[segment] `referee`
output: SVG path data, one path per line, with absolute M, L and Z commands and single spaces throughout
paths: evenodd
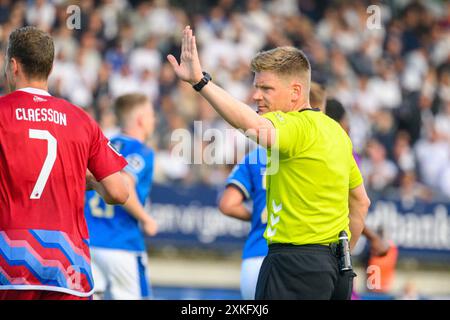
M 268 225 L 264 235 L 269 245 L 269 252 L 262 265 L 256 291 L 256 299 L 349 299 L 352 287 L 353 272 L 340 273 L 334 247 L 341 231 L 345 230 L 351 239 L 350 248 L 354 246 L 364 227 L 364 219 L 370 203 L 366 193 L 361 175 L 352 155 L 352 144 L 347 134 L 336 122 L 318 110 L 311 108 L 309 101 L 311 70 L 309 62 L 303 52 L 293 47 L 282 47 L 259 53 L 252 61 L 252 69 L 255 73 L 253 98 L 262 116 L 256 113 L 247 105 L 237 100 L 211 81 L 210 75 L 202 71 L 192 30 L 187 26 L 183 31 L 180 65 L 172 54 L 167 57 L 179 78 L 192 84 L 223 118 L 236 128 L 241 129 L 250 137 L 268 150 L 268 156 L 267 195 Z

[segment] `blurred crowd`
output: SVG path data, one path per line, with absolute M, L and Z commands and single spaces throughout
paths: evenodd
M 54 38 L 56 49 L 55 63 L 50 79 L 49 90 L 52 94 L 63 97 L 90 112 L 109 136 L 118 131 L 112 108 L 114 98 L 125 93 L 136 91 L 147 94 L 155 106 L 158 122 L 156 132 L 151 142 L 156 151 L 155 178 L 157 182 L 223 184 L 233 164 L 243 156 L 242 146 L 248 144 L 240 132 L 230 134 L 229 127 L 190 86 L 178 81 L 166 59 L 168 52 L 179 58 L 181 29 L 186 25 L 191 25 L 196 35 L 203 68 L 211 74 L 214 81 L 237 98 L 253 105 L 251 98 L 253 76 L 249 69 L 250 60 L 258 51 L 285 45 L 297 46 L 307 54 L 311 62 L 313 80 L 325 86 L 329 98 L 335 98 L 342 103 L 350 116 L 351 136 L 355 149 L 362 158 L 361 168 L 368 190 L 390 193 L 396 191 L 405 199 L 429 200 L 450 195 L 450 1 L 373 0 L 369 1 L 257 0 L 174 1 L 164 0 L 143 1 L 121 0 L 79 1 L 49 0 L 20 1 L 0 0 L 0 38 L 3 51 L 10 31 L 24 25 L 35 25 L 51 33 Z M 175 149 L 179 146 L 172 133 L 178 129 L 182 133 L 190 132 L 193 136 L 189 149 L 192 153 L 191 159 L 208 149 L 208 145 L 215 144 L 214 154 L 222 164 L 202 165 L 188 163 Z M 224 139 L 212 138 L 207 129 L 215 128 L 223 133 Z M 69 5 L 78 5 L 80 16 L 72 16 L 78 12 Z M 79 21 L 79 28 L 72 27 Z

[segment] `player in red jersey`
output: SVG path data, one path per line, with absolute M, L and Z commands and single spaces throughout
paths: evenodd
M 53 64 L 54 52 L 53 40 L 49 35 L 33 27 L 23 27 L 10 33 L 6 56 L 6 77 L 11 93 L 0 98 L 0 299 L 86 299 L 91 296 L 93 288 L 88 241 L 89 237 L 83 211 L 85 186 L 96 189 L 109 204 L 124 204 L 128 197 L 128 187 L 120 172 L 126 164 L 125 159 L 112 149 L 96 123 L 81 109 L 64 100 L 51 96 L 47 91 L 47 80 Z M 86 176 L 87 168 L 91 173 Z

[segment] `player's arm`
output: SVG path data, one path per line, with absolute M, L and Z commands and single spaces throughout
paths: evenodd
M 98 124 L 90 117 L 86 115 L 86 119 L 90 141 L 89 155 L 88 157 L 86 179 L 86 186 L 88 190 L 91 189 L 96 190 L 99 195 L 104 199 L 106 203 L 113 205 L 125 203 L 129 196 L 129 187 L 120 171 L 127 165 L 127 161 L 112 147 L 109 141 L 102 132 Z
M 203 88 L 200 93 L 223 118 L 235 128 L 244 130 L 246 135 L 260 144 L 265 147 L 269 147 L 275 143 L 275 130 L 271 121 L 259 115 L 247 105 L 234 98 L 224 90 L 210 81 Z M 193 85 L 199 82 L 203 77 L 202 70 L 199 59 L 195 39 L 189 26 L 183 30 L 180 65 L 173 55 L 168 55 L 168 59 L 178 77 L 182 80 L 188 82 Z
M 219 206 L 219 210 L 224 214 L 228 216 L 236 218 L 242 220 L 247 221 L 251 220 L 251 214 L 248 209 L 244 205 L 244 196 L 240 190 L 236 187 L 230 183 L 226 188 L 220 200 Z
M 371 253 L 376 256 L 382 256 L 386 255 L 389 249 L 389 244 L 385 241 L 375 232 L 366 226 L 365 226 L 362 232 L 363 235 L 368 239 L 370 243 Z
M 354 188 L 349 191 L 349 216 L 350 224 L 349 224 L 351 235 L 350 246 L 351 251 L 357 242 L 365 226 L 365 218 L 367 214 L 370 204 L 370 200 L 367 195 L 363 182 L 360 185 Z
M 147 235 L 152 236 L 156 235 L 157 231 L 157 224 L 155 220 L 147 213 L 139 200 L 136 191 L 136 186 L 134 178 L 129 174 L 125 172 L 123 175 L 129 186 L 129 190 L 130 196 L 126 202 L 123 206 L 127 212 L 141 223 L 143 230 Z
M 88 171 L 86 177 L 86 186 L 87 190 L 95 190 L 105 201 L 107 203 L 112 205 L 123 204 L 126 202 L 129 196 L 129 188 L 123 174 L 119 171 L 107 176 L 98 182 L 93 175 Z
M 236 128 L 244 131 L 245 135 L 259 144 L 265 147 L 270 147 L 275 140 L 275 129 L 271 121 L 259 115 L 247 105 L 235 99 L 224 90 L 210 81 L 200 92 L 200 93 L 211 105 L 219 114 L 222 118 Z M 197 80 L 192 83 L 198 82 Z

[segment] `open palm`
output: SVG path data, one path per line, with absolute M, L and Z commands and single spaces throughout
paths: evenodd
M 172 66 L 176 75 L 182 80 L 194 84 L 200 81 L 203 76 L 197 50 L 195 37 L 192 31 L 189 26 L 186 26 L 183 31 L 180 61 L 180 64 L 178 64 L 177 59 L 171 54 L 166 57 Z

